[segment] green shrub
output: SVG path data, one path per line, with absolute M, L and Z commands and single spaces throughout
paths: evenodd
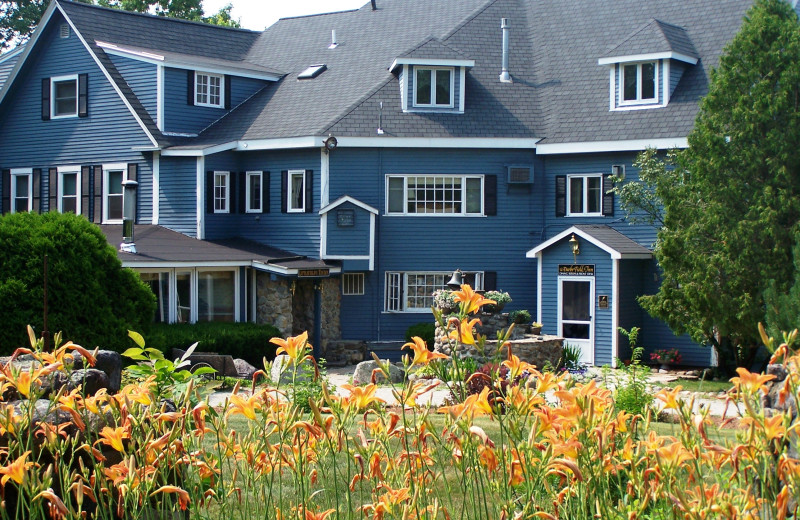
M 631 363 L 626 366 L 621 360 L 617 359 L 620 370 L 624 376 L 618 384 L 614 392 L 615 409 L 635 415 L 645 415 L 654 397 L 647 392 L 647 376 L 649 369 L 641 364 L 641 358 L 644 348 L 637 346 L 639 327 L 632 327 L 629 331 L 619 326 L 618 331 L 628 338 L 632 350 Z
M 43 257 L 48 255 L 48 329 L 51 334 L 62 330 L 63 336 L 89 349 L 96 347 L 121 351 L 128 347 L 127 330 L 147 332 L 155 311 L 155 297 L 134 271 L 122 268 L 116 252 L 99 229 L 80 215 L 54 213 L 14 213 L 0 217 L 0 344 L 0 353 L 8 354 L 17 348 L 29 345 L 26 327 L 29 323 L 40 335 L 43 330 Z
M 529 311 L 524 309 L 522 310 L 517 310 L 510 313 L 509 317 L 512 322 L 516 324 L 528 324 L 531 320 L 531 315 Z
M 413 337 L 417 336 L 423 339 L 428 347 L 429 350 L 433 350 L 435 341 L 435 323 L 431 322 L 423 322 L 412 325 L 408 328 L 405 334 L 406 341 L 411 342 Z
M 272 325 L 266 324 L 262 325 L 251 323 L 202 322 L 193 324 L 153 324 L 148 339 L 148 345 L 164 353 L 166 357 L 172 359 L 172 348 L 184 350 L 194 343 L 198 341 L 197 352 L 211 352 L 243 359 L 258 368 L 262 368 L 264 356 L 269 360 L 273 360 L 277 346 L 269 342 L 272 337 L 282 337 L 280 331 Z

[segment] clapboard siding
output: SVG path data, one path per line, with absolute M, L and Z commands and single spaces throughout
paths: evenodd
M 327 255 L 334 255 L 361 256 L 369 255 L 370 233 L 370 217 L 371 213 L 350 203 L 345 203 L 325 214 L 322 218 L 327 219 Z M 353 227 L 339 227 L 338 222 L 338 212 L 343 210 L 352 212 L 354 218 Z
M 197 236 L 196 207 L 196 181 L 197 163 L 195 158 L 179 157 L 162 157 L 160 164 L 160 211 L 159 224 L 190 236 Z
M 66 164 L 95 164 L 117 158 L 122 154 L 129 154 L 132 147 L 145 147 L 153 145 L 74 33 L 67 39 L 58 38 L 54 33 L 62 19 L 56 14 L 43 34 L 3 104 L 3 111 L 0 115 L 0 161 L 3 167 L 29 167 Z M 41 87 L 43 78 L 80 73 L 88 73 L 88 116 L 43 121 L 41 117 Z
M 382 289 L 383 277 L 379 272 L 364 272 L 365 295 L 356 296 L 341 296 L 340 318 L 342 338 L 347 339 L 374 339 L 379 337 L 381 313 L 375 299 Z M 414 323 L 424 321 L 431 316 L 418 316 Z M 396 338 L 402 339 L 403 335 Z
M 188 70 L 165 67 L 164 76 L 164 118 L 165 132 L 198 133 L 229 112 L 226 109 L 188 105 Z M 263 87 L 268 82 L 261 80 L 232 76 L 231 81 L 231 109 L 236 107 Z
M 672 60 L 670 64 L 670 96 L 674 93 L 677 86 L 687 66 L 685 63 L 676 60 Z
M 154 121 L 156 120 L 157 114 L 157 65 L 119 56 L 109 55 L 110 59 Z

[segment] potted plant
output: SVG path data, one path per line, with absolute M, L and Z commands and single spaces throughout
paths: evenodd
M 498 313 L 504 308 L 506 304 L 510 303 L 512 300 L 509 294 L 510 293 L 498 291 L 487 291 L 484 295 L 485 298 L 495 301 L 496 303 L 483 306 L 483 311 L 490 313 Z
M 542 327 L 543 327 L 542 323 L 537 322 L 533 322 L 531 325 L 531 333 L 536 335 L 541 334 Z
M 453 292 L 451 290 L 443 289 L 441 290 L 433 291 L 433 303 L 436 308 L 447 314 L 454 312 L 458 310 L 458 303 L 455 301 Z
M 516 310 L 511 312 L 509 316 L 510 321 L 518 325 L 524 325 L 530 322 L 531 318 L 530 311 L 523 309 L 521 310 Z
M 672 365 L 680 364 L 682 358 L 680 352 L 675 348 L 670 349 L 659 349 L 650 354 L 650 360 L 660 364 L 662 369 L 667 369 Z

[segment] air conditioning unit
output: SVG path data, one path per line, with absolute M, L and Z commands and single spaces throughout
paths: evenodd
M 624 179 L 625 177 L 625 166 L 623 165 L 612 165 L 611 171 L 613 175 L 619 179 Z
M 510 165 L 507 167 L 508 175 L 508 184 L 533 184 L 534 180 L 534 170 L 532 165 Z

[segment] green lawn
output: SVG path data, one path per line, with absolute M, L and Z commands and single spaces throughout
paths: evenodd
M 667 383 L 666 386 L 673 388 L 681 386 L 683 390 L 694 392 L 702 392 L 717 393 L 730 390 L 732 388 L 732 384 L 728 381 L 691 380 L 685 379 L 679 379 L 679 380 Z

